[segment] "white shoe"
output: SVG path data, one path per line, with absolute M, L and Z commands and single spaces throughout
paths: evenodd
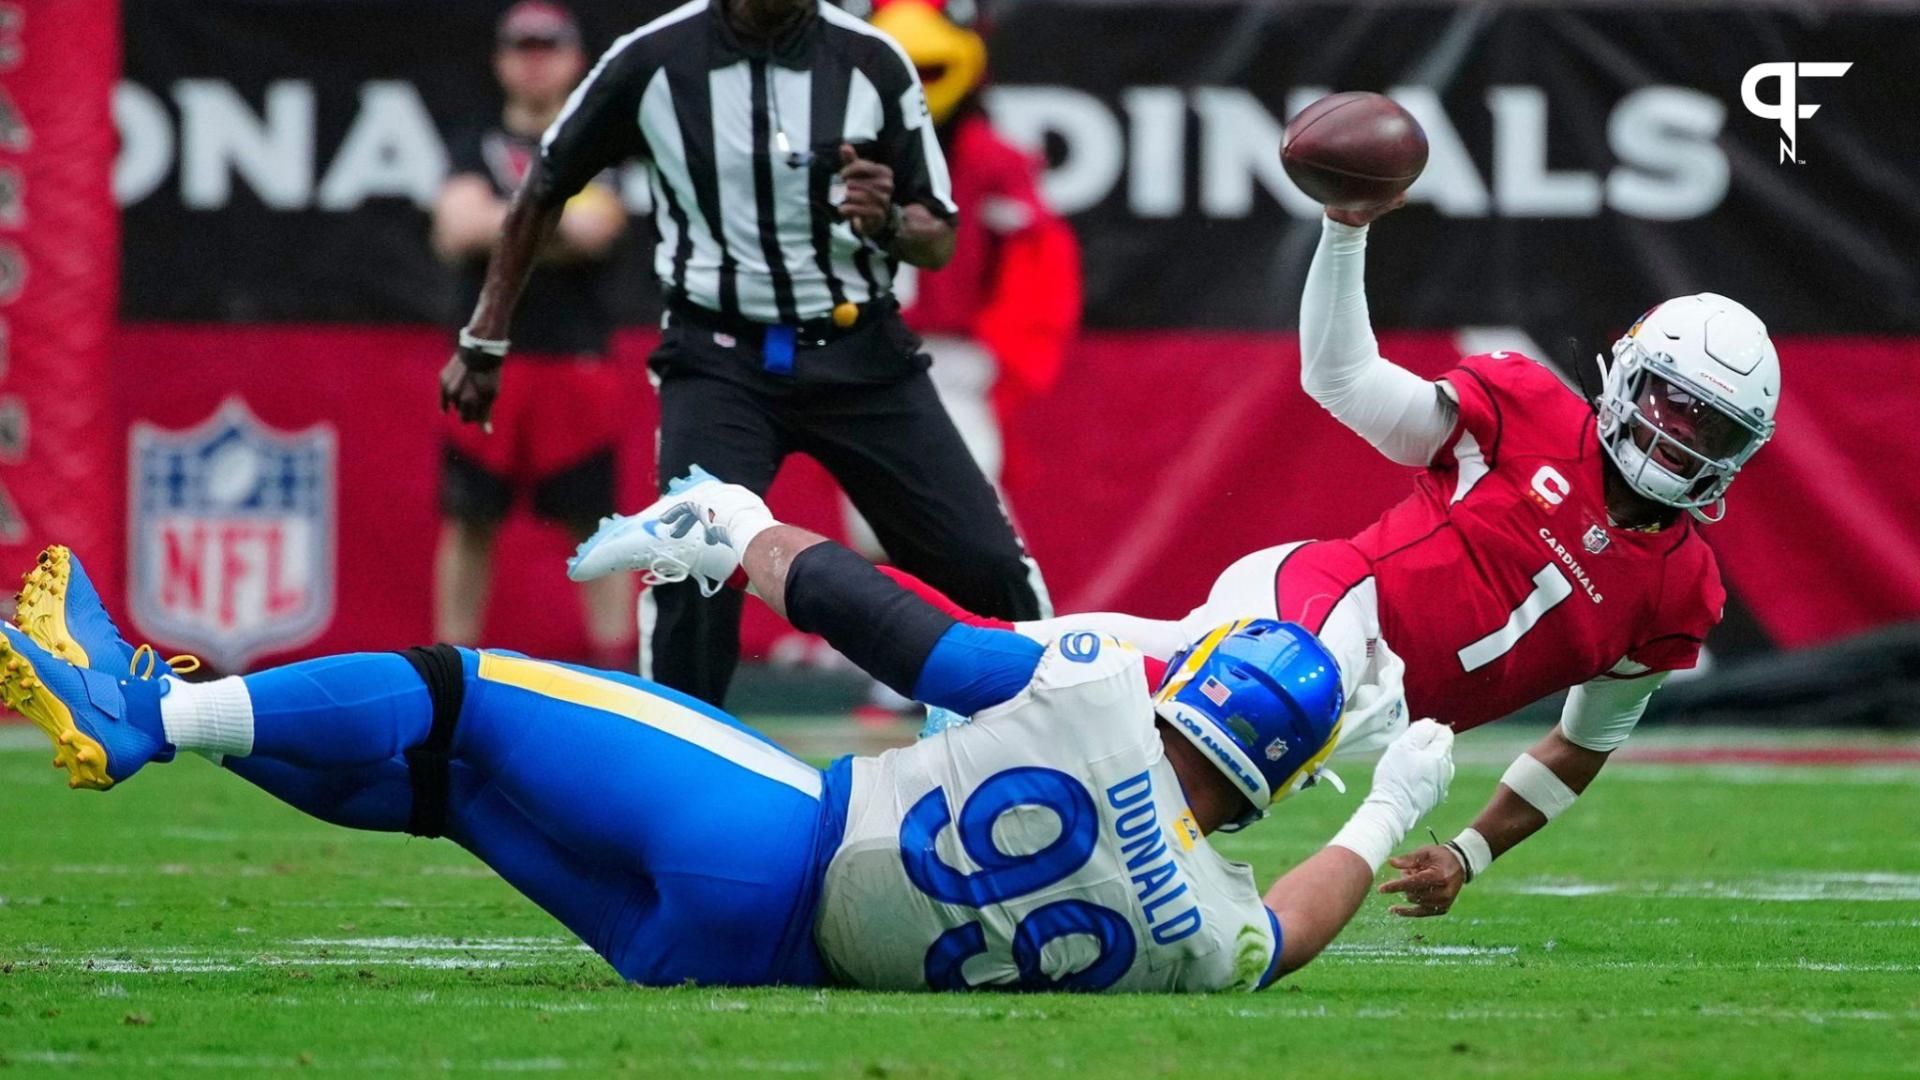
M 740 555 L 729 542 L 725 529 L 713 523 L 713 512 L 698 498 L 707 485 L 726 486 L 696 466 L 687 477 L 671 481 L 666 495 L 636 514 L 604 518 L 596 532 L 581 544 L 568 563 L 568 576 L 575 581 L 589 581 L 618 571 L 637 571 L 648 586 L 695 580 L 704 596 L 715 596 L 739 567 Z

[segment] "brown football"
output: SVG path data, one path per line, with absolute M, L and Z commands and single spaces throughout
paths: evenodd
M 1342 92 L 1323 97 L 1308 105 L 1287 124 L 1280 155 L 1287 174 L 1302 191 L 1320 203 L 1337 209 L 1358 210 L 1384 203 L 1407 189 L 1421 173 L 1428 159 L 1428 140 L 1414 117 L 1390 98 L 1373 92 Z

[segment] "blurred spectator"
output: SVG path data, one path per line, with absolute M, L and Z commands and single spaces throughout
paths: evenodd
M 440 502 L 443 520 L 435 563 L 436 640 L 475 643 L 483 627 L 497 529 L 520 493 L 530 494 L 533 512 L 583 538 L 615 507 L 617 446 L 623 423 L 618 380 L 607 355 L 615 318 L 604 294 L 609 255 L 627 222 L 611 175 L 602 175 L 568 202 L 557 229 L 529 280 L 513 327 L 520 363 L 505 374 L 490 426 L 464 425 L 450 419 L 443 455 Z M 437 254 L 461 271 L 461 313 L 471 310 L 483 284 L 487 255 L 546 130 L 587 68 L 577 24 L 570 11 L 546 0 L 522 0 L 501 17 L 492 64 L 506 100 L 498 119 L 480 121 L 450 144 L 452 171 L 434 209 L 432 239 Z M 620 575 L 583 585 L 593 662 L 604 667 L 632 668 L 631 579 Z

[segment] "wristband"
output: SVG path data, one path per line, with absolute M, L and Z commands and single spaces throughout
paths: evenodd
M 1461 860 L 1465 882 L 1470 882 L 1482 874 L 1493 859 L 1489 844 L 1478 831 L 1469 826 L 1445 845 Z
M 489 339 L 481 338 L 473 334 L 470 329 L 464 327 L 459 331 L 457 340 L 459 349 L 471 357 L 487 357 L 493 362 L 476 364 L 469 361 L 469 367 L 478 370 L 489 370 L 499 367 L 508 353 L 511 343 L 508 339 Z
M 869 238 L 872 244 L 883 253 L 891 254 L 889 250 L 898 237 L 904 222 L 904 212 L 898 204 L 890 204 L 885 222 L 881 229 Z

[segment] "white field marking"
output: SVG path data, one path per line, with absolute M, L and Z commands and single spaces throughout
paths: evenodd
M 1453 1022 L 1560 1022 L 1574 1020 L 1608 1022 L 1697 1018 L 1703 1016 L 1719 1019 L 1758 1022 L 1797 1021 L 1816 1025 L 1837 1022 L 1882 1023 L 1920 1021 L 1920 1009 L 1892 1010 L 1856 1009 L 1828 1010 L 1721 1005 L 1717 1006 L 1600 1010 L 1581 1008 L 1454 1007 L 1437 1012 L 1413 1007 L 1362 1006 L 1355 1008 L 1321 1005 L 1317 1006 L 1241 1007 L 1224 1011 L 1226 1015 L 1240 1018 L 1438 1020 Z
M 158 1072 L 197 1070 L 225 1072 L 251 1072 L 314 1069 L 384 1072 L 425 1070 L 445 1072 L 545 1072 L 588 1068 L 589 1062 L 556 1057 L 412 1060 L 396 1057 L 339 1058 L 320 1053 L 307 1063 L 292 1055 L 282 1056 L 223 1054 L 158 1054 L 135 1057 L 94 1053 L 0 1049 L 0 1060 L 21 1064 L 87 1068 L 132 1066 Z
M 397 967 L 439 970 L 524 967 L 583 960 L 594 955 L 586 945 L 570 939 L 525 937 L 463 939 L 390 937 L 386 938 L 302 939 L 286 943 L 286 947 L 266 946 L 243 949 L 211 949 L 175 946 L 101 953 L 70 954 L 52 946 L 24 946 L 25 959 L 102 974 L 234 973 L 251 969 L 291 967 Z
M 556 1057 L 456 1059 L 442 1058 L 432 1060 L 379 1057 L 342 1058 L 320 1053 L 307 1062 L 291 1056 L 220 1054 L 153 1054 L 137 1057 L 105 1054 L 0 1048 L 0 1061 L 16 1064 L 74 1068 L 133 1067 L 153 1072 L 207 1071 L 248 1073 L 321 1069 L 333 1071 L 380 1072 L 551 1072 L 590 1069 L 596 1064 L 587 1060 Z M 825 1071 L 826 1063 L 814 1060 L 698 1056 L 675 1058 L 676 1071 L 723 1074 L 764 1073 L 783 1074 Z
M 396 898 L 379 898 L 360 900 L 316 899 L 262 900 L 253 902 L 248 906 L 271 909 L 280 908 L 346 910 L 493 910 L 513 904 L 503 901 L 414 901 Z M 172 901 L 56 895 L 0 897 L 0 906 L 36 907 L 53 904 L 63 907 L 111 906 L 117 908 L 130 908 L 146 906 L 172 907 Z M 232 906 L 223 899 L 218 906 L 227 907 Z
M 1568 883 L 1564 884 L 1548 882 L 1539 884 L 1525 885 L 1499 890 L 1529 895 L 1568 897 L 1598 895 L 1612 893 L 1619 890 L 1620 886 L 1611 884 L 1585 883 Z
M 1695 971 L 1785 971 L 1862 974 L 1871 973 L 1920 973 L 1920 961 L 1906 963 L 1873 961 L 1865 962 L 1819 961 L 1803 957 L 1792 960 L 1739 961 L 1710 961 L 1691 958 L 1660 961 L 1605 960 L 1579 963 L 1584 969 L 1624 970 L 1654 972 Z
M 372 937 L 368 938 L 294 938 L 289 944 L 327 948 L 426 951 L 508 951 L 522 952 L 591 951 L 587 945 L 571 938 L 551 937 L 452 938 L 443 937 Z
M 1371 943 L 1336 943 L 1327 948 L 1322 955 L 1356 963 L 1388 963 L 1413 962 L 1438 966 L 1486 965 L 1514 955 L 1519 951 L 1515 946 L 1484 947 L 1464 945 L 1427 945 L 1393 942 Z
M 267 968 L 352 967 L 393 967 L 422 970 L 454 970 L 526 968 L 540 966 L 544 961 L 531 958 L 493 958 L 481 959 L 453 956 L 378 956 L 369 954 L 354 956 L 261 955 L 236 962 L 166 958 L 156 959 L 92 958 L 59 961 L 62 965 L 93 973 L 125 975 L 231 973 Z
M 283 872 L 270 865 L 233 865 L 221 863 L 186 863 L 169 861 L 155 864 L 107 863 L 103 864 L 63 863 L 30 866 L 16 863 L 0 864 L 0 874 L 26 874 L 35 872 L 79 876 L 107 876 L 118 877 L 139 875 L 259 878 L 285 876 Z M 418 876 L 498 880 L 498 875 L 484 865 L 439 865 L 427 864 L 414 871 Z M 335 878 L 392 877 L 390 870 L 329 866 L 309 872 Z
M 1725 880 L 1707 879 L 1624 883 L 1592 882 L 1561 878 L 1539 878 L 1487 882 L 1490 891 L 1527 895 L 1566 897 L 1609 895 L 1687 899 L 1731 899 L 1786 902 L 1855 901 L 1920 901 L 1920 874 L 1873 872 L 1777 874 Z

